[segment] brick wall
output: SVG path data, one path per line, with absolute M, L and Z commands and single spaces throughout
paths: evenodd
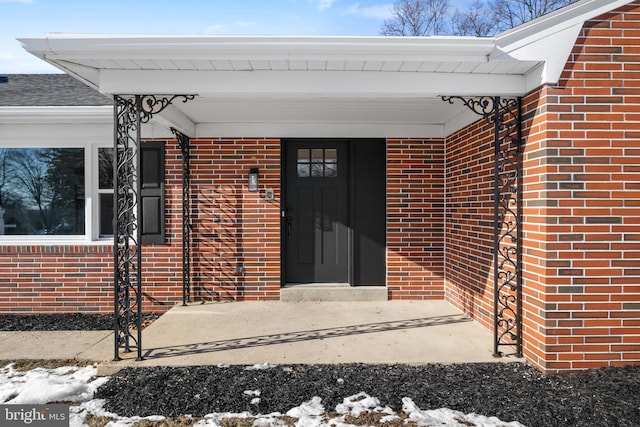
M 193 202 L 192 295 L 194 299 L 236 300 L 253 299 L 278 299 L 280 283 L 280 221 L 279 217 L 280 179 L 280 141 L 259 139 L 219 140 L 192 140 L 192 194 Z M 96 312 L 111 313 L 113 309 L 113 254 L 111 244 L 46 246 L 28 245 L 1 246 L 0 251 L 0 312 Z M 166 244 L 143 246 L 143 312 L 162 312 L 182 300 L 182 184 L 181 155 L 176 143 L 172 140 L 166 144 L 165 207 Z M 247 193 L 247 174 L 250 167 L 260 168 L 261 193 Z M 269 202 L 264 199 L 265 188 L 274 189 L 275 199 Z
M 532 362 L 547 372 L 611 365 L 640 363 L 640 180 L 640 1 L 586 23 L 574 48 L 558 86 L 541 89 L 527 98 L 527 105 L 538 113 L 527 121 L 527 135 L 525 204 L 526 340 L 525 352 Z
M 197 139 L 191 141 L 192 203 L 192 295 L 194 300 L 213 300 L 280 299 L 280 141 L 271 139 Z M 442 140 L 390 140 L 388 144 L 388 279 L 390 298 L 430 299 L 443 297 L 443 238 L 444 146 Z M 112 249 L 110 244 L 67 246 L 3 246 L 0 261 L 4 297 L 0 311 L 65 311 L 112 312 Z M 181 156 L 175 140 L 166 145 L 166 244 L 143 247 L 144 312 L 162 312 L 182 299 L 182 213 Z M 253 166 L 260 169 L 260 193 L 248 193 L 247 188 L 247 173 Z M 265 200 L 263 191 L 268 188 L 274 190 L 274 201 Z
M 113 261 L 112 248 L 108 246 L 64 246 L 3 246 L 0 250 L 0 312 L 15 312 L 19 313 L 40 312 L 113 312 Z
M 113 313 L 113 250 L 110 241 L 103 244 L 39 246 L 35 245 L 0 246 L 0 312 L 90 312 Z M 162 313 L 182 299 L 182 212 L 181 161 L 180 152 L 175 141 L 171 140 L 166 143 L 165 165 L 166 169 L 165 216 L 166 244 L 143 245 L 143 312 L 148 313 Z
M 472 125 L 446 138 L 446 206 L 445 245 L 446 299 L 487 328 L 493 330 L 493 278 L 494 166 L 494 127 L 482 119 Z
M 412 140 L 391 139 L 387 140 L 387 282 L 390 299 L 442 299 L 444 294 L 444 143 L 441 139 Z
M 113 313 L 113 252 L 112 243 L 106 241 L 104 244 L 39 246 L 35 245 L 10 245 L 0 246 L 0 312 L 28 313 L 33 312 L 66 312 Z M 143 246 L 143 312 L 148 313 L 162 313 L 182 299 L 182 274 L 181 163 L 179 150 L 174 140 L 166 143 L 166 244 Z
M 279 299 L 280 291 L 280 139 L 199 139 L 192 141 L 193 243 L 194 297 L 203 299 L 222 300 Z M 260 193 L 247 192 L 247 179 L 249 168 L 259 168 Z M 274 189 L 274 200 L 265 200 L 265 189 Z
M 523 264 L 523 351 L 528 360 L 540 367 L 544 364 L 545 355 L 541 350 L 544 346 L 544 335 L 542 331 L 547 320 L 545 309 L 545 291 L 544 284 L 547 265 L 553 265 L 554 260 L 547 261 L 547 248 L 552 246 L 547 244 L 546 231 L 546 201 L 547 177 L 556 167 L 545 160 L 547 141 L 546 143 L 547 115 L 546 96 L 547 88 L 541 88 L 523 98 L 523 136 L 525 140 L 523 162 Z

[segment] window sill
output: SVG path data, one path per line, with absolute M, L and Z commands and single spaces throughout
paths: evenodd
M 106 246 L 113 245 L 114 242 L 112 237 L 108 238 L 93 240 L 88 240 L 81 238 L 74 239 L 70 238 L 55 238 L 39 237 L 33 236 L 33 238 L 29 237 L 22 237 L 18 238 L 14 237 L 9 238 L 5 237 L 0 237 L 0 246 L 62 246 L 66 245 L 73 246 Z

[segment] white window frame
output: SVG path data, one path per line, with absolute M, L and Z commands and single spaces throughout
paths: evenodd
M 92 240 L 97 241 L 102 241 L 106 240 L 113 241 L 113 235 L 100 236 L 100 194 L 114 194 L 114 188 L 110 189 L 99 189 L 99 150 L 102 148 L 107 148 L 114 149 L 113 144 L 108 145 L 104 144 L 96 144 L 92 146 L 93 153 L 92 158 L 92 168 L 90 169 L 93 182 L 93 195 L 94 195 L 91 208 L 93 213 L 91 220 L 91 232 Z
M 83 148 L 85 160 L 85 233 L 81 235 L 0 235 L 0 245 L 59 245 L 82 244 L 113 244 L 113 236 L 99 237 L 98 187 L 99 185 L 98 148 L 113 148 L 113 108 L 106 107 L 11 107 L 11 119 L 6 119 L 9 115 L 2 115 L 10 107 L 0 107 L 0 148 Z

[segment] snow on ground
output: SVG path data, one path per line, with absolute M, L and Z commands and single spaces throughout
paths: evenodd
M 107 412 L 103 409 L 104 401 L 92 397 L 98 387 L 108 381 L 108 377 L 96 378 L 97 369 L 91 366 L 83 367 L 63 367 L 55 369 L 38 368 L 24 372 L 17 371 L 12 364 L 0 369 L 0 404 L 43 404 L 55 402 L 76 402 L 80 405 L 71 406 L 70 427 L 85 426 L 84 420 L 87 415 L 106 416 L 116 420 L 107 425 L 111 427 L 128 427 L 142 419 L 153 421 L 163 420 L 163 416 L 143 417 L 123 417 Z M 253 425 L 257 427 L 276 426 L 284 425 L 280 417 L 284 415 L 298 419 L 297 427 L 313 427 L 327 425 L 342 427 L 350 426 L 345 420 L 348 415 L 358 416 L 364 413 L 384 414 L 380 422 L 392 421 L 399 416 L 388 407 L 381 407 L 378 399 L 363 392 L 346 398 L 334 408 L 329 408 L 339 415 L 331 420 L 326 418 L 327 407 L 322 406 L 322 397 L 315 397 L 308 401 L 288 410 L 286 414 L 220 413 L 206 415 L 196 426 L 219 426 L 224 418 L 257 418 Z M 495 427 L 501 426 L 514 427 L 525 427 L 516 422 L 506 423 L 494 417 L 472 414 L 466 414 L 446 408 L 427 410 L 419 408 L 409 397 L 403 397 L 403 411 L 409 418 L 420 426 L 462 426 Z M 246 390 L 244 393 L 259 401 L 261 390 Z M 246 369 L 271 369 L 271 365 L 266 364 L 250 366 Z

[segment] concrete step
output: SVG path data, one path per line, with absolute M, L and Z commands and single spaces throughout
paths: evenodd
M 281 289 L 281 301 L 290 302 L 297 302 L 316 301 L 320 302 L 341 301 L 386 301 L 388 298 L 387 288 L 384 286 L 353 286 L 343 285 L 337 286 L 333 285 L 329 286 L 325 285 L 295 285 L 293 286 L 287 286 Z

